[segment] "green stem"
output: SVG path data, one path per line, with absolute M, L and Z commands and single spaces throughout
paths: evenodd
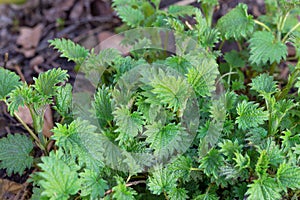
M 225 39 L 223 40 L 222 41 L 218 49 L 218 50 L 222 50 L 223 47 L 225 43 Z
M 283 18 L 281 17 L 283 16 L 280 17 L 277 28 L 278 31 L 277 36 L 279 42 L 281 39 L 282 31 L 284 27 L 285 23 L 290 12 L 290 8 L 285 14 Z
M 288 15 L 289 17 L 290 10 L 288 10 L 283 19 L 281 25 L 280 30 L 282 31 L 286 22 Z
M 62 117 L 61 122 L 60 120 L 60 124 L 64 124 L 63 123 L 65 119 L 65 117 Z
M 206 190 L 206 194 L 209 194 L 209 192 L 211 188 L 213 185 L 213 183 L 211 183 Z
M 275 61 L 274 63 L 272 63 L 271 67 L 270 65 L 270 70 L 269 71 L 270 75 L 273 75 L 275 71 L 277 64 Z
M 127 184 L 130 180 L 131 178 L 131 175 L 129 175 L 126 181 Z
M 229 76 L 233 74 L 239 74 L 237 72 L 233 72 L 231 71 L 227 73 L 222 75 L 217 81 L 216 84 L 217 85 L 224 77 Z
M 35 112 L 31 106 L 27 105 L 26 105 L 30 112 L 33 122 L 33 127 L 36 134 L 38 134 L 40 132 L 39 123 L 37 117 L 36 118 Z
M 279 18 L 279 20 L 277 24 L 277 40 L 280 41 L 281 39 L 281 29 L 282 19 L 283 19 L 281 15 Z
M 29 133 L 35 141 L 36 145 L 42 150 L 45 151 L 45 148 L 41 143 L 39 139 L 35 134 L 28 126 L 20 117 L 17 113 L 14 113 L 15 118 L 20 122 Z
M 294 57 L 289 57 L 286 59 L 287 61 L 296 60 L 298 59 L 298 56 L 292 56 Z
M 282 40 L 283 43 L 285 43 L 288 38 L 288 36 L 300 26 L 300 22 L 298 23 L 291 29 L 290 30 L 285 36 Z
M 270 104 L 269 99 L 272 97 L 265 97 L 266 106 L 269 114 L 268 119 L 268 134 L 271 135 L 272 135 L 272 131 L 273 133 L 272 128 L 272 106 Z
M 163 193 L 165 197 L 166 200 L 169 200 L 169 198 L 165 190 L 164 189 Z
M 40 147 L 41 149 L 45 149 L 44 148 L 41 144 L 40 140 L 39 139 L 36 135 L 27 124 L 23 121 L 19 115 L 15 112 L 14 114 L 15 118 L 19 121 L 28 132 L 32 137 L 35 141 L 38 147 Z M 8 104 L 6 100 L 4 100 L 4 102 L 8 107 Z
M 194 167 L 190 168 L 190 171 L 201 171 L 201 169 L 197 168 L 192 168 Z
M 107 120 L 107 122 L 110 128 L 111 127 L 112 129 L 113 126 L 111 122 L 112 121 Z
M 34 139 L 35 140 L 38 142 L 40 142 L 38 138 L 35 134 L 28 126 L 21 118 L 17 113 L 14 113 L 15 118 L 20 122 L 29 133 Z
M 240 42 L 239 41 L 235 42 L 237 43 L 238 48 L 240 52 L 244 49 L 243 48 Z
M 294 84 L 294 83 L 300 74 L 300 62 L 299 60 L 296 67 L 288 79 L 288 83 L 287 84 L 280 92 L 276 94 L 276 99 L 279 100 L 285 97 L 293 86 Z
M 261 26 L 267 30 L 271 32 L 271 29 L 265 24 L 264 23 L 257 20 L 254 20 L 255 23 Z
M 230 87 L 231 77 L 232 71 L 232 67 L 230 65 L 230 70 L 228 74 L 229 74 L 228 77 L 228 83 L 227 81 L 228 84 L 229 89 Z

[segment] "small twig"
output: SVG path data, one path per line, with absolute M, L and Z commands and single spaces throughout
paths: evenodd
M 235 74 L 239 74 L 236 72 L 229 72 L 224 74 L 217 80 L 216 85 L 219 84 L 220 81 L 225 77 L 229 75 Z
M 185 21 L 185 23 L 188 27 L 190 30 L 194 30 L 190 23 L 187 21 Z
M 169 200 L 169 198 L 165 190 L 163 190 L 163 194 L 164 194 L 166 200 Z
M 138 181 L 130 182 L 126 184 L 126 187 L 131 187 L 129 186 L 137 185 L 142 183 L 146 183 L 146 181 L 144 180 L 140 180 Z M 106 195 L 110 194 L 114 192 L 112 189 L 110 189 L 106 191 L 105 194 Z
M 26 82 L 25 78 L 22 72 L 20 67 L 18 66 L 20 65 L 15 65 L 14 68 L 15 69 L 17 73 L 20 77 L 22 81 L 22 82 Z
M 6 68 L 9 56 L 10 55 L 6 52 L 4 56 L 4 63 L 3 68 Z
M 263 27 L 267 30 L 271 32 L 271 29 L 265 24 L 257 20 L 254 20 L 255 23 Z
M 218 50 L 220 50 L 221 51 L 225 43 L 225 40 L 223 40 L 219 46 Z
M 197 168 L 192 168 L 194 167 L 190 168 L 190 171 L 201 171 L 201 169 Z

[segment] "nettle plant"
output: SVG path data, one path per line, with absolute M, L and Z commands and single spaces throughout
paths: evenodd
M 26 168 L 36 167 L 37 171 L 32 174 L 30 181 L 34 183 L 32 199 L 182 199 L 266 199 L 297 199 L 300 192 L 300 173 L 299 160 L 300 156 L 299 97 L 300 77 L 300 44 L 299 1 L 265 0 L 266 14 L 256 19 L 247 12 L 247 5 L 241 3 L 218 20 L 215 26 L 212 22 L 212 16 L 218 1 L 200 1 L 200 9 L 190 6 L 170 6 L 167 11 L 159 10 L 160 1 L 132 0 L 127 1 L 115 0 L 113 6 L 124 23 L 122 29 L 126 30 L 123 43 L 134 47 L 126 57 L 114 49 L 106 49 L 96 53 L 66 39 L 51 40 L 50 44 L 69 60 L 75 62 L 79 72 L 84 74 L 93 87 L 91 91 L 75 91 L 79 86 L 69 84 L 67 70 L 53 69 L 40 74 L 31 85 L 22 82 L 14 72 L 0 68 L 0 98 L 7 104 L 9 112 L 24 125 L 30 137 L 24 134 L 10 134 L 0 140 L 0 167 L 6 169 L 8 174 L 17 173 L 22 174 Z M 60 115 L 49 139 L 43 135 L 44 113 L 49 104 Z M 16 112 L 20 106 L 27 106 L 33 119 L 32 128 L 25 124 Z M 290 74 L 287 80 L 280 79 L 280 68 L 288 60 L 295 61 L 288 65 Z M 225 42 L 237 43 L 238 49 L 222 54 L 220 50 Z M 287 50 L 293 45 L 296 54 L 291 58 Z M 37 146 L 43 153 L 41 158 L 34 157 Z M 54 147 L 50 148 L 50 141 L 55 141 Z M 170 40 L 173 46 L 169 48 Z

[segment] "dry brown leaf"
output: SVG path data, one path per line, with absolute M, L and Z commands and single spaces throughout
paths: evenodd
M 20 34 L 17 40 L 17 44 L 21 45 L 23 48 L 28 49 L 34 48 L 37 47 L 38 43 L 39 43 L 43 27 L 43 25 L 41 24 L 39 24 L 34 27 L 35 28 L 24 27 L 20 27 Z
M 43 135 L 49 138 L 52 134 L 52 132 L 50 131 L 53 127 L 54 126 L 53 122 L 53 118 L 52 111 L 49 105 L 47 105 L 44 117 Z
M 21 184 L 11 181 L 4 179 L 0 179 L 0 199 L 12 199 L 16 194 L 22 190 L 23 190 L 24 186 Z
M 295 56 L 296 52 L 296 51 L 295 47 L 294 47 L 290 45 L 288 45 L 288 56 L 291 57 Z
M 89 36 L 83 39 L 80 43 L 80 45 L 81 45 L 88 49 L 92 49 L 93 48 L 99 44 L 97 36 L 91 35 L 89 35 Z
M 20 34 L 18 38 L 17 39 L 17 44 L 21 46 L 22 47 L 20 50 L 25 56 L 26 57 L 31 57 L 35 54 L 35 50 L 40 40 L 42 32 L 43 26 L 42 24 L 39 24 L 34 27 L 35 28 L 24 27 L 20 27 Z
M 126 47 L 121 45 L 121 43 L 124 38 L 122 35 L 111 33 L 113 32 L 106 31 L 104 31 L 98 34 L 98 39 L 100 43 L 101 44 L 94 49 L 97 51 L 98 51 L 109 48 L 113 48 L 119 50 L 123 55 L 127 54 L 130 50 L 130 47 Z
M 30 67 L 37 66 L 43 63 L 44 61 L 44 57 L 39 55 L 40 56 L 37 56 L 30 60 L 30 64 L 29 62 Z
M 35 49 L 34 48 L 30 49 L 21 48 L 19 51 L 21 53 L 23 53 L 26 58 L 29 58 L 34 56 L 35 54 Z
M 18 111 L 16 111 L 16 114 L 28 125 L 32 126 L 33 122 L 30 112 L 31 111 L 27 108 L 29 107 L 23 106 L 25 107 L 19 107 Z

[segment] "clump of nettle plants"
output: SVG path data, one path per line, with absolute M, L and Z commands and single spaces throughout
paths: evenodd
M 14 72 L 0 67 L 0 99 L 6 103 L 9 113 L 24 125 L 28 133 L 9 134 L 0 140 L 0 167 L 6 169 L 7 174 L 22 174 L 26 168 L 36 168 L 28 181 L 32 182 L 33 188 L 32 199 L 159 199 L 175 200 L 192 199 L 198 200 L 233 199 L 263 200 L 296 199 L 300 196 L 300 125 L 299 95 L 300 79 L 300 24 L 299 19 L 300 11 L 299 0 L 265 0 L 266 14 L 255 19 L 248 13 L 246 4 L 239 4 L 213 24 L 212 17 L 219 1 L 213 0 L 200 0 L 200 8 L 172 5 L 166 10 L 159 10 L 160 0 L 113 0 L 113 7 L 125 24 L 118 30 L 126 30 L 123 43 L 132 46 L 133 50 L 125 55 L 114 49 L 106 49 L 96 53 L 66 39 L 54 39 L 49 42 L 65 58 L 76 63 L 76 68 L 89 79 L 94 88 L 90 94 L 80 90 L 75 96 L 75 86 L 68 83 L 68 72 L 59 68 L 41 73 L 30 85 L 21 81 Z M 50 138 L 43 135 L 44 113 L 49 104 L 58 116 Z M 29 110 L 33 121 L 33 126 L 26 125 L 17 113 L 18 108 L 26 106 Z M 224 42 L 237 44 L 238 49 L 221 53 Z M 288 79 L 281 78 L 282 67 L 289 69 Z M 38 158 L 32 157 L 38 147 L 44 154 Z M 295 55 L 288 55 L 288 48 L 295 49 Z M 163 48 L 171 44 L 172 48 Z M 131 32 L 136 27 L 139 31 Z M 165 29 L 171 31 L 162 33 Z

